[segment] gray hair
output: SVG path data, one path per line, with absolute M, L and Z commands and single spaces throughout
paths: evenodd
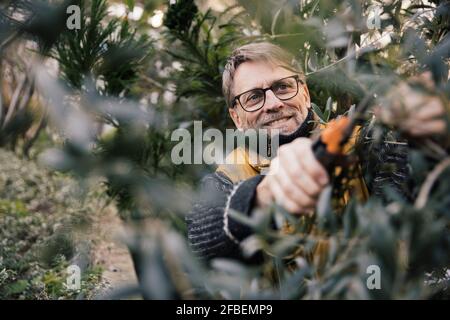
M 234 81 L 234 76 L 237 69 L 242 63 L 249 61 L 264 61 L 273 65 L 280 66 L 299 74 L 302 80 L 304 81 L 304 75 L 300 67 L 296 62 L 293 55 L 292 55 L 287 51 L 276 45 L 266 42 L 255 43 L 247 44 L 237 48 L 233 51 L 226 64 L 224 70 L 222 77 L 222 89 L 228 108 L 233 108 L 232 99 L 233 97 L 232 88 Z

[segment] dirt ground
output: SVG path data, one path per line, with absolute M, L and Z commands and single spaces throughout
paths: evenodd
M 93 264 L 101 266 L 104 270 L 102 276 L 102 284 L 111 292 L 130 285 L 137 284 L 137 279 L 131 257 L 126 246 L 120 240 L 120 235 L 123 234 L 123 222 L 119 217 L 115 208 L 113 205 L 108 205 L 94 221 L 91 230 L 91 234 L 93 241 L 93 245 L 91 253 Z

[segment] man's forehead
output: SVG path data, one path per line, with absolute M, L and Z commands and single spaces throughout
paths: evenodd
M 264 61 L 249 61 L 241 64 L 237 69 L 234 77 L 233 90 L 234 94 L 238 94 L 242 92 L 256 88 L 266 87 L 275 81 L 283 77 L 292 75 L 294 73 L 277 64 Z

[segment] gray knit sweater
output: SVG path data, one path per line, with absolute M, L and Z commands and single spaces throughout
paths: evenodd
M 226 257 L 248 262 L 257 262 L 262 258 L 257 255 L 249 259 L 244 258 L 241 252 L 239 244 L 247 237 L 252 234 L 252 230 L 234 219 L 229 214 L 231 209 L 249 216 L 254 205 L 255 194 L 257 186 L 264 177 L 259 175 L 235 184 L 223 174 L 217 172 L 207 175 L 202 181 L 201 194 L 199 199 L 195 202 L 191 211 L 187 216 L 188 238 L 191 247 L 194 253 L 207 260 L 218 257 Z M 371 175 L 366 175 L 366 183 L 370 192 L 383 198 L 382 190 L 388 185 L 406 198 L 405 187 L 408 176 L 407 164 L 408 154 L 406 145 L 394 145 L 384 142 L 379 148 L 362 148 L 362 168 Z

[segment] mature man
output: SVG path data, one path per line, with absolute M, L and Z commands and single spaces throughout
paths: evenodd
M 314 125 L 309 92 L 303 75 L 293 64 L 292 56 L 279 47 L 269 43 L 255 43 L 240 47 L 233 52 L 223 73 L 223 90 L 231 118 L 238 129 L 246 130 L 252 128 L 278 129 L 281 134 L 277 157 L 270 163 L 269 174 L 262 175 L 260 166 L 250 163 L 245 149 L 234 150 L 232 156 L 244 160 L 244 164 L 240 163 L 219 166 L 216 172 L 205 177 L 203 181 L 203 194 L 187 218 L 189 241 L 194 252 L 207 259 L 218 257 L 227 257 L 243 259 L 239 245 L 253 231 L 228 215 L 231 209 L 250 216 L 253 208 L 269 206 L 274 201 L 293 215 L 309 214 L 315 207 L 319 195 L 329 182 L 328 173 L 317 160 L 312 152 L 310 135 Z M 419 96 L 413 103 L 429 104 L 425 113 L 410 112 L 412 126 L 403 129 L 417 136 L 440 134 L 445 130 L 445 122 L 439 119 L 444 109 L 440 102 L 424 100 Z M 406 177 L 406 152 L 400 152 L 394 158 L 399 170 Z M 358 188 L 360 192 L 365 193 L 365 183 L 360 180 Z M 405 94 L 410 93 L 408 88 L 403 88 Z

